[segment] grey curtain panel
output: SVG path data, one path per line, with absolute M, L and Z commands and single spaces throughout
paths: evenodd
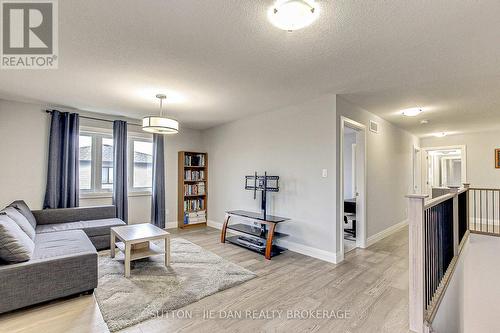
M 114 141 L 113 150 L 114 154 L 113 165 L 113 205 L 115 205 L 117 209 L 117 217 L 128 223 L 128 208 L 127 167 L 127 123 L 124 121 L 117 120 L 113 122 L 113 137 Z
M 165 228 L 165 179 L 164 156 L 164 135 L 153 134 L 153 157 L 152 184 L 151 219 L 151 223 L 160 228 Z
M 75 113 L 62 112 L 52 111 L 49 142 L 48 168 L 46 189 L 43 208 L 66 208 L 77 207 L 79 204 L 79 115 Z

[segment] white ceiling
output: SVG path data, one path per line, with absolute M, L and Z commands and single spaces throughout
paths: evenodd
M 36 101 L 86 110 L 139 118 L 157 110 L 156 93 L 163 92 L 171 97 L 168 109 L 186 127 L 203 128 L 299 102 L 328 92 L 342 94 L 349 100 L 419 134 L 425 134 L 432 130 L 461 131 L 490 124 L 500 119 L 500 5 L 499 0 L 381 1 L 320 1 L 322 12 L 318 21 L 308 28 L 290 34 L 277 29 L 267 21 L 266 12 L 272 1 L 191 0 L 175 1 L 141 0 L 59 0 L 59 70 L 0 71 L 0 97 Z M 417 105 L 432 108 L 424 117 L 432 120 L 426 129 L 416 123 L 392 114 L 400 109 Z

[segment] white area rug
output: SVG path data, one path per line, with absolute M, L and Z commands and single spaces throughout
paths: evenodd
M 130 279 L 124 277 L 123 255 L 118 251 L 115 258 L 111 259 L 108 251 L 99 252 L 99 282 L 98 287 L 95 291 L 95 296 L 105 321 L 112 332 L 134 325 L 165 312 L 177 309 L 199 300 L 205 297 L 240 284 L 255 277 L 254 273 L 228 261 L 182 238 L 173 238 L 171 242 L 171 264 L 168 268 L 164 266 L 163 255 L 133 262 Z

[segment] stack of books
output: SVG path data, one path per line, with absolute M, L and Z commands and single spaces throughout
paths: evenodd
M 193 212 L 203 210 L 205 209 L 205 202 L 203 198 L 199 198 L 201 199 L 195 199 L 185 200 L 184 203 L 184 211 L 187 212 Z
M 185 155 L 185 162 L 184 160 L 185 166 L 198 166 L 202 167 L 205 166 L 205 155 L 203 154 L 197 154 L 195 155 Z
M 184 220 L 184 224 L 188 224 L 205 223 L 206 221 L 206 211 L 197 211 L 199 212 L 195 212 L 185 213 Z
M 185 192 L 184 190 L 185 196 L 200 195 L 204 195 L 205 193 L 205 183 L 201 182 L 196 184 L 191 185 L 185 184 L 184 186 Z
M 204 180 L 205 178 L 205 174 L 204 170 L 196 171 L 189 170 L 185 170 L 185 172 L 184 179 L 190 181 L 194 180 L 195 181 L 200 180 Z

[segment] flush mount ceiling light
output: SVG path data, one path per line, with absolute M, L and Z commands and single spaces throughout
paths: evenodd
M 144 117 L 142 123 L 142 127 L 143 131 L 151 133 L 160 134 L 177 134 L 179 130 L 179 125 L 178 121 L 173 119 L 169 118 L 163 116 L 163 109 L 162 111 L 163 100 L 166 99 L 166 95 L 162 94 L 157 94 L 156 96 L 160 101 L 160 116 L 152 116 Z
M 408 117 L 414 117 L 418 115 L 424 111 L 420 108 L 410 108 L 401 111 L 401 114 Z
M 448 134 L 445 132 L 440 132 L 438 133 L 437 133 L 432 134 L 436 137 L 444 137 Z
M 278 28 L 290 32 L 301 29 L 313 23 L 319 17 L 319 8 L 314 0 L 278 0 L 268 11 L 268 18 L 273 25 Z

